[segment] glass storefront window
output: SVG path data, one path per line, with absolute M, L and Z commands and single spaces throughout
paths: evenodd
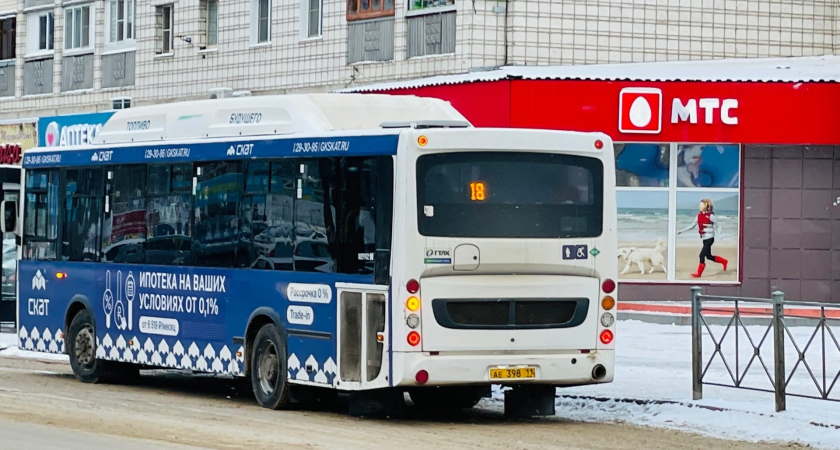
M 740 171 L 741 151 L 739 145 L 705 144 L 635 144 L 616 144 L 616 157 L 619 257 L 619 279 L 637 282 L 667 282 L 730 283 L 738 281 L 740 214 Z M 700 205 L 703 200 L 712 203 L 712 213 L 701 214 Z

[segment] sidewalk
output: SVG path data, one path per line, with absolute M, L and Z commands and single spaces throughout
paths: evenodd
M 618 320 L 636 320 L 649 323 L 664 324 L 691 325 L 691 306 L 690 302 L 673 301 L 669 302 L 618 302 Z M 735 310 L 733 302 L 708 302 L 703 305 L 703 316 L 708 324 L 727 325 L 730 321 Z M 813 326 L 818 323 L 821 312 L 819 307 L 806 307 L 798 306 L 785 308 L 786 321 L 789 326 Z M 745 325 L 766 325 L 772 316 L 772 308 L 758 304 L 741 304 L 739 308 L 741 319 Z M 840 324 L 840 303 L 836 309 L 825 309 L 825 315 L 831 324 Z

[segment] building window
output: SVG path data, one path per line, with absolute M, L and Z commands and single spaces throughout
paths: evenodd
M 54 46 L 54 16 L 52 12 L 31 13 L 27 18 L 28 37 L 27 48 L 27 53 L 31 54 L 36 53 L 52 53 Z
M 301 0 L 301 9 L 300 13 L 301 21 L 301 38 L 305 39 L 317 37 L 321 35 L 322 19 L 322 0 Z
M 109 6 L 109 32 L 108 43 L 115 43 L 133 40 L 135 39 L 134 31 L 135 13 L 135 0 L 110 0 L 108 4 Z
M 618 221 L 619 261 L 620 280 L 636 282 L 737 282 L 740 241 L 740 149 L 738 145 L 668 144 L 615 144 Z M 709 200 L 713 203 L 714 224 L 698 217 L 699 207 L 702 200 Z M 708 252 L 704 251 L 704 245 L 711 245 Z M 692 227 L 696 218 L 699 222 Z
M 255 44 L 266 43 L 270 42 L 271 34 L 271 0 L 252 0 L 252 9 L 251 13 L 252 21 L 252 43 Z
M 65 49 L 81 49 L 91 47 L 92 26 L 91 28 L 91 5 L 72 7 L 65 9 Z
M 410 10 L 418 10 L 428 8 L 443 6 L 454 5 L 456 1 L 452 0 L 409 0 L 408 4 Z
M 156 15 L 156 25 L 157 43 L 156 54 L 172 54 L 174 45 L 173 36 L 173 5 L 165 5 L 155 7 Z
M 0 19 L 0 60 L 6 60 L 15 59 L 16 55 L 16 18 Z
M 206 16 L 205 20 L 206 32 L 206 45 L 209 47 L 215 47 L 218 43 L 218 0 L 206 0 L 204 3 L 205 12 Z
M 131 107 L 131 98 L 125 97 L 115 98 L 111 99 L 112 103 L 112 109 L 116 110 L 127 109 Z
M 356 20 L 372 18 L 384 16 L 394 16 L 394 0 L 347 0 L 347 20 Z

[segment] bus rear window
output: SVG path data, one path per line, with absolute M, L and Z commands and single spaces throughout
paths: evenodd
M 553 154 L 512 152 L 465 152 L 423 155 L 417 161 L 418 227 L 421 234 L 427 236 L 493 238 L 583 238 L 600 236 L 602 232 L 603 212 L 603 164 L 595 158 Z

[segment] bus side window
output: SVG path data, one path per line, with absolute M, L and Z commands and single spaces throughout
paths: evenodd
M 245 183 L 246 192 L 240 209 L 241 233 L 238 258 L 240 266 L 258 269 L 293 270 L 294 239 L 293 226 L 294 217 L 293 212 L 295 185 L 297 179 L 296 171 L 300 164 L 292 160 L 273 161 L 253 161 L 248 164 Z
M 103 169 L 66 169 L 63 174 L 64 178 L 62 185 L 65 189 L 64 212 L 61 230 L 61 256 L 63 260 L 76 261 L 100 261 L 100 235 L 101 217 L 103 210 L 104 186 Z
M 25 213 L 25 220 L 23 226 L 23 235 L 24 241 L 23 258 L 31 260 L 55 260 L 57 256 L 58 202 L 59 170 L 36 170 L 27 172 L 26 176 Z
M 378 161 L 374 158 L 342 158 L 340 162 L 341 174 L 341 183 L 338 227 L 338 272 L 350 274 L 373 274 L 376 247 L 377 198 L 378 194 Z
M 143 263 L 145 256 L 145 247 L 147 235 L 146 215 L 147 211 L 146 193 L 147 179 L 147 167 L 142 164 L 132 166 L 117 166 L 109 168 L 106 173 L 106 192 L 107 202 L 103 219 L 102 246 L 102 260 L 107 262 L 124 263 Z
M 242 162 L 235 161 L 196 164 L 197 181 L 195 199 L 195 222 L 192 237 L 192 265 L 231 268 L 236 267 L 236 252 L 239 245 L 239 203 L 242 191 Z
M 300 164 L 300 182 L 295 201 L 293 266 L 295 271 L 334 273 L 336 268 L 335 251 L 336 217 L 336 198 L 338 193 L 337 160 L 324 158 L 323 159 L 307 160 Z
M 181 163 L 172 165 L 150 165 L 148 172 L 148 193 L 146 219 L 147 235 L 144 260 L 147 264 L 166 265 L 188 265 L 193 262 L 191 257 L 192 243 L 192 201 L 191 178 L 187 181 L 193 169 L 192 163 Z

